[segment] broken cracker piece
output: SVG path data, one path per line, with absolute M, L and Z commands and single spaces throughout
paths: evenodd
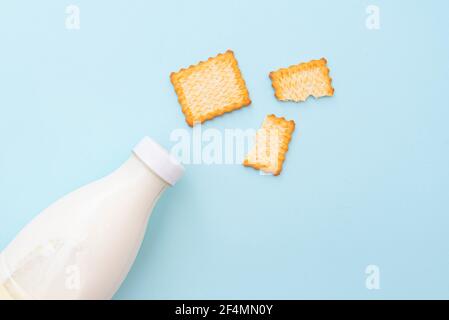
M 292 120 L 287 120 L 283 117 L 276 117 L 274 114 L 266 116 L 261 128 L 256 132 L 255 144 L 244 160 L 243 165 L 251 167 L 275 175 L 275 176 L 280 174 L 291 137 L 295 127 L 295 122 Z
M 190 126 L 209 120 L 228 112 L 239 109 L 250 104 L 251 102 L 247 88 L 243 79 L 233 52 L 229 50 L 224 53 L 195 65 L 171 74 L 170 78 L 173 85 L 187 122 Z
M 317 98 L 325 96 L 332 96 L 334 92 L 334 89 L 331 84 L 332 80 L 329 75 L 329 70 L 327 66 L 327 60 L 323 58 L 319 60 L 313 60 L 309 62 L 291 66 L 287 68 L 282 68 L 269 74 L 275 93 L 276 98 L 282 101 L 293 101 L 297 102 L 304 101 L 310 96 Z

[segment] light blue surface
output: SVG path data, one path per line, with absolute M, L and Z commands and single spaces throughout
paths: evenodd
M 175 128 L 187 128 L 169 78 L 169 73 L 229 49 L 235 52 L 253 102 L 250 107 L 207 122 L 203 128 L 257 128 L 266 114 L 272 113 L 296 120 L 297 127 L 280 177 L 260 176 L 257 171 L 242 166 L 190 165 L 182 181 L 162 197 L 153 214 L 143 246 L 134 267 L 115 298 L 163 299 L 168 298 L 364 298 L 449 298 L 449 105 L 447 95 L 449 91 L 449 1 L 159 1 L 14 1 L 0 3 L 0 248 L 4 247 L 29 220 L 60 196 L 115 169 L 128 157 L 131 147 L 146 134 L 170 148 L 169 134 Z M 336 96 L 299 104 L 277 102 L 267 73 L 278 68 L 320 57 L 328 58 Z M 66 6 L 72 3 L 81 8 L 81 29 L 77 31 L 65 29 Z M 365 288 L 365 267 L 371 263 L 380 267 L 380 291 Z M 370 3 L 380 7 L 381 30 L 367 30 L 365 9 Z

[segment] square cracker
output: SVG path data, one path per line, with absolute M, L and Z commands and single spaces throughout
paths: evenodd
M 252 167 L 259 170 L 276 175 L 280 174 L 291 137 L 295 127 L 295 122 L 292 120 L 287 120 L 283 117 L 276 117 L 274 114 L 266 116 L 261 128 L 256 132 L 255 144 L 249 152 L 244 160 L 243 165 Z
M 171 74 L 170 78 L 173 85 L 187 122 L 190 126 L 212 119 L 225 113 L 241 108 L 250 104 L 251 102 L 247 88 L 243 79 L 233 52 L 229 50 L 224 53 L 195 65 Z
M 332 80 L 329 75 L 329 70 L 327 66 L 327 60 L 323 58 L 319 60 L 313 60 L 309 62 L 291 66 L 287 68 L 282 68 L 269 74 L 272 81 L 272 85 L 275 91 L 276 98 L 282 101 L 293 101 L 297 102 L 304 101 L 310 96 L 317 98 L 325 96 L 332 96 L 334 92 L 334 89 L 331 84 Z

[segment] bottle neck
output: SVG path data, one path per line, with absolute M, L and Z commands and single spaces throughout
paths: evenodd
M 139 159 L 136 155 L 132 154 L 128 160 L 124 163 L 111 175 L 117 180 L 128 180 L 130 179 L 136 183 L 136 186 L 138 186 L 154 193 L 156 198 L 161 193 L 170 185 L 166 182 L 148 167 L 144 162 Z

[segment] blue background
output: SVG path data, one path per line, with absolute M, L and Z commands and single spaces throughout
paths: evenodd
M 0 3 L 0 248 L 4 247 L 27 222 L 60 196 L 117 168 L 129 155 L 131 148 L 146 134 L 170 148 L 169 132 L 177 128 L 191 129 L 186 125 L 168 76 L 172 72 L 231 48 L 235 53 L 253 101 L 251 106 L 205 123 L 204 128 L 258 128 L 265 115 L 271 112 L 295 120 L 297 127 L 280 177 L 262 176 L 255 170 L 238 165 L 189 165 L 182 181 L 166 193 L 155 208 L 143 246 L 133 268 L 117 295 L 117 299 L 140 298 L 275 298 L 295 299 L 306 298 L 449 298 L 449 123 L 448 1 L 160 1 L 13 1 Z M 267 73 L 285 66 L 322 57 L 328 59 L 336 95 L 299 104 L 277 102 Z M 65 29 L 66 5 L 77 4 L 81 11 L 81 30 Z M 372 31 L 365 28 L 366 8 L 370 3 L 380 7 L 381 30 Z M 380 266 L 380 290 L 367 290 L 365 268 L 371 264 Z

